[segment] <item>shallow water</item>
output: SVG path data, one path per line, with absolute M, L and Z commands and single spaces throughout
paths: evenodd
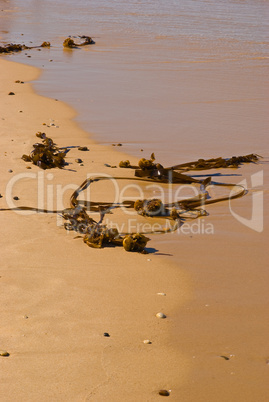
M 269 7 L 267 1 L 186 1 L 107 1 L 23 1 L 1 1 L 1 34 L 3 42 L 38 44 L 45 40 L 51 41 L 53 48 L 40 51 L 32 50 L 8 58 L 44 68 L 44 72 L 34 87 L 44 95 L 61 99 L 73 105 L 78 111 L 77 121 L 101 143 L 124 143 L 124 151 L 140 156 L 143 147 L 145 157 L 154 150 L 158 159 L 165 164 L 179 163 L 196 157 L 229 156 L 238 153 L 263 152 L 267 139 L 268 115 L 268 81 L 266 77 L 268 66 L 268 24 Z M 91 35 L 97 44 L 76 50 L 63 50 L 62 45 L 63 39 L 69 35 L 84 35 Z

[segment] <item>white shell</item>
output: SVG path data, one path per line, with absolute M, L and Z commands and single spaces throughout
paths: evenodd
M 156 314 L 157 319 L 158 318 L 162 318 L 162 319 L 166 318 L 166 315 L 164 313 L 160 312 Z
M 145 344 L 149 344 L 153 343 L 149 340 L 147 339 L 142 342 Z
M 162 296 L 166 296 L 166 293 L 157 293 L 157 295 Z

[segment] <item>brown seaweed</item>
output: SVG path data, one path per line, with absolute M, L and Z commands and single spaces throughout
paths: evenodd
M 22 155 L 22 159 L 26 162 L 31 162 L 35 165 L 39 166 L 41 169 L 60 168 L 61 170 L 66 163 L 64 158 L 65 158 L 68 149 L 59 149 L 56 145 L 51 138 L 46 137 L 45 133 L 38 132 L 36 135 L 37 137 L 42 139 L 42 143 L 37 143 L 33 144 L 34 148 L 30 155 L 25 155 L 27 154 Z
M 125 250 L 130 252 L 131 251 L 143 252 L 147 244 L 147 243 L 150 239 L 141 234 L 137 233 L 136 234 L 130 235 L 125 236 L 125 237 L 123 240 L 123 246 Z
M 214 182 L 214 186 L 221 186 L 231 188 L 237 187 L 238 191 L 228 196 L 216 198 L 210 198 L 206 190 L 211 182 L 211 176 L 201 180 L 183 173 L 189 170 L 211 169 L 221 167 L 237 167 L 244 163 L 256 163 L 260 157 L 255 154 L 225 159 L 217 158 L 186 163 L 166 168 L 155 162 L 155 156 L 153 153 L 149 160 L 142 158 L 135 172 L 135 176 L 128 179 L 133 180 L 178 184 L 176 183 L 195 183 L 200 185 L 199 195 L 188 199 L 184 198 L 173 203 L 163 204 L 161 200 L 155 198 L 147 200 L 127 200 L 120 203 L 82 201 L 78 200 L 79 194 L 94 182 L 110 179 L 101 175 L 87 179 L 72 193 L 70 200 L 70 207 L 62 211 L 54 211 L 42 210 L 42 212 L 54 213 L 60 212 L 65 221 L 64 226 L 68 231 L 72 230 L 78 232 L 89 247 L 100 248 L 107 246 L 123 246 L 126 251 L 146 252 L 145 248 L 149 239 L 144 235 L 155 231 L 140 233 L 119 233 L 117 229 L 107 227 L 103 222 L 105 215 L 113 209 L 122 207 L 135 209 L 142 216 L 153 218 L 157 217 L 169 219 L 175 223 L 170 228 L 158 230 L 158 233 L 165 233 L 174 231 L 179 227 L 183 219 L 188 218 L 193 219 L 207 214 L 201 206 L 241 197 L 246 193 L 243 186 L 230 183 L 220 183 Z M 63 167 L 67 148 L 58 148 L 51 138 L 47 138 L 45 133 L 37 132 L 37 137 L 42 139 L 42 143 L 33 144 L 34 149 L 30 155 L 23 155 L 22 159 L 28 162 L 32 162 L 44 169 L 54 167 Z M 100 219 L 98 223 L 88 215 L 87 211 L 100 212 Z M 36 208 L 28 207 L 16 207 L 15 210 L 31 210 L 40 211 Z M 126 177 L 114 177 L 115 180 L 126 180 Z
M 148 200 L 137 200 L 134 204 L 134 208 L 140 215 L 145 216 L 157 216 L 164 215 L 165 209 L 163 204 L 161 200 L 159 199 L 152 199 Z
M 131 166 L 130 161 L 128 160 L 124 160 L 126 161 L 120 161 L 119 166 L 121 168 L 130 168 Z
M 51 47 L 50 42 L 46 41 L 45 41 L 39 46 L 27 46 L 23 44 L 9 44 L 2 46 L 0 46 L 0 53 L 8 53 L 17 52 L 30 49 L 44 47 Z
M 83 46 L 88 45 L 95 44 L 95 43 L 91 37 L 83 35 L 83 36 L 79 37 L 85 40 L 81 43 L 75 43 L 73 39 L 70 37 L 66 38 L 63 43 L 63 46 L 67 48 L 74 48 Z

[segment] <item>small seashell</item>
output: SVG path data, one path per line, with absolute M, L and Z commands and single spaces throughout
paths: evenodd
M 4 350 L 0 350 L 0 356 L 9 356 L 9 353 L 8 352 Z
M 170 392 L 166 390 L 160 390 L 159 393 L 159 395 L 164 396 L 169 396 L 170 394 Z
M 151 344 L 153 343 L 149 340 L 147 339 L 142 342 L 145 344 Z
M 166 296 L 166 293 L 157 293 L 157 295 L 162 296 Z
M 160 312 L 156 314 L 156 317 L 159 318 L 163 319 L 167 317 L 166 316 L 164 313 Z

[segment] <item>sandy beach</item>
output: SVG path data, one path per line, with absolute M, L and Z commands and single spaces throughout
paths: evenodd
M 19 43 L 34 46 L 50 40 L 51 48 L 34 49 L 0 56 L 0 216 L 1 222 L 0 307 L 1 326 L 0 343 L 0 402 L 95 401 L 157 401 L 164 397 L 158 391 L 167 390 L 170 400 L 188 402 L 267 402 L 269 398 L 268 380 L 269 358 L 268 335 L 268 260 L 267 253 L 269 215 L 268 92 L 268 5 L 258 0 L 245 2 L 227 1 L 134 2 L 99 0 L 75 2 L 71 0 L 23 2 L 3 0 L 0 9 L 0 44 Z M 134 170 L 118 168 L 119 161 L 128 159 L 135 166 L 141 157 L 148 158 L 153 151 L 157 162 L 167 166 L 204 158 L 229 157 L 254 153 L 263 156 L 256 163 L 244 164 L 237 169 L 216 169 L 186 173 L 198 179 L 211 175 L 213 184 L 207 187 L 209 199 L 231 195 L 231 187 L 217 186 L 213 182 L 241 184 L 246 190 L 244 197 L 205 206 L 206 214 L 198 219 L 186 219 L 175 233 L 148 235 L 147 254 L 128 253 L 121 247 L 89 248 L 75 232 L 65 230 L 60 213 L 41 213 L 33 208 L 61 211 L 70 206 L 70 196 L 87 177 L 104 176 L 110 179 L 91 184 L 80 196 L 86 200 L 108 202 L 160 197 L 168 202 L 196 195 L 198 186 L 173 186 L 133 181 Z M 64 169 L 43 170 L 21 159 L 23 154 L 29 155 L 38 139 L 36 132 L 45 132 L 58 146 L 69 148 Z M 105 216 L 105 223 L 126 232 L 152 229 L 152 219 L 120 208 Z M 97 44 L 76 49 L 63 49 L 63 40 L 70 35 L 77 41 L 82 34 L 92 35 Z M 166 315 L 165 320 L 155 317 L 160 311 Z M 22 205 L 34 210 L 13 210 Z M 99 213 L 92 213 L 92 219 L 99 220 Z M 88 151 L 78 151 L 78 146 L 88 147 Z
M 173 389 L 180 379 L 186 379 L 188 368 L 187 361 L 168 339 L 171 329 L 176 326 L 172 316 L 182 303 L 189 298 L 188 276 L 175 265 L 153 255 L 129 254 L 121 248 L 92 249 L 57 225 L 55 214 L 41 214 L 19 215 L 13 211 L 1 212 L 1 251 L 1 318 L 2 324 L 1 349 L 7 350 L 10 356 L 1 358 L 1 400 L 11 401 L 86 400 L 156 400 L 159 389 Z M 21 160 L 21 155 L 28 152 L 36 140 L 35 133 L 44 129 L 43 123 L 53 119 L 59 128 L 47 128 L 48 133 L 59 146 L 83 145 L 89 147 L 90 151 L 83 153 L 74 148 L 66 158 L 70 165 L 64 170 L 54 169 L 44 173 L 53 175 L 50 185 L 68 185 L 79 186 L 89 172 L 111 173 L 104 163 L 109 158 L 110 163 L 118 164 L 120 154 L 91 142 L 86 134 L 71 120 L 75 113 L 65 104 L 38 96 L 33 91 L 29 82 L 40 73 L 34 68 L 1 60 L 1 195 L 1 208 L 7 208 L 6 189 L 11 179 L 19 177 L 12 189 L 12 196 L 20 197 L 16 205 L 37 206 L 36 179 L 28 173 L 37 174 L 41 170 L 33 164 L 31 170 L 26 169 L 27 164 Z M 167 314 L 167 320 L 158 320 L 155 316 L 160 310 Z M 84 161 L 84 166 L 79 166 L 74 162 L 80 156 Z M 150 339 L 153 344 L 143 344 L 144 339 Z M 25 84 L 15 84 L 14 80 L 22 80 Z M 104 331 L 110 333 L 109 339 L 103 336 Z M 14 92 L 15 96 L 7 96 L 10 91 Z M 66 207 L 70 206 L 66 195 Z M 160 291 L 167 296 L 159 296 Z
M 8 351 L 9 356 L 0 358 L 2 383 L 0 396 L 2 401 L 95 400 L 155 401 L 162 397 L 157 393 L 162 389 L 171 390 L 170 399 L 189 401 L 265 401 L 268 395 L 267 384 L 268 360 L 266 311 L 267 295 L 267 276 L 264 233 L 259 235 L 254 248 L 252 243 L 255 233 L 238 222 L 233 223 L 233 235 L 229 237 L 228 205 L 218 204 L 209 208 L 215 211 L 206 219 L 215 225 L 215 236 L 153 236 L 149 246 L 154 252 L 147 255 L 126 252 L 121 248 L 90 249 L 72 233 L 67 233 L 57 220 L 56 214 L 1 212 L 1 307 L 2 331 L 0 349 Z M 117 165 L 118 161 L 127 157 L 110 147 L 101 146 L 89 140 L 88 135 L 72 120 L 76 113 L 64 103 L 39 96 L 33 90 L 30 82 L 40 75 L 36 68 L 3 60 L 0 64 L 1 74 L 1 207 L 26 205 L 35 207 L 40 201 L 40 190 L 43 186 L 43 207 L 57 208 L 56 185 L 63 189 L 63 207 L 68 207 L 70 193 L 92 172 L 111 174 L 111 169 L 103 164 Z M 30 152 L 37 131 L 44 131 L 60 146 L 87 146 L 91 151 L 83 153 L 74 148 L 67 155 L 68 166 L 64 170 L 56 169 L 44 171 L 21 160 L 21 154 Z M 249 201 L 246 197 L 236 201 L 240 212 L 249 210 Z M 250 165 L 243 168 L 247 178 L 257 168 Z M 113 169 L 113 174 L 130 176 L 129 170 Z M 106 187 L 98 189 L 96 197 L 107 197 Z M 162 321 L 154 316 L 158 312 L 164 312 L 168 317 Z M 75 163 L 75 159 L 81 157 L 84 167 Z M 179 242 L 180 250 L 175 253 L 175 241 Z M 144 339 L 149 339 L 152 344 L 143 344 Z M 7 200 L 16 195 L 20 200 Z M 128 157 L 133 164 L 138 160 Z M 241 240 L 233 241 L 238 234 Z M 103 337 L 106 331 L 111 337 Z M 244 243 L 252 246 L 246 249 Z M 15 83 L 16 79 L 25 83 Z

